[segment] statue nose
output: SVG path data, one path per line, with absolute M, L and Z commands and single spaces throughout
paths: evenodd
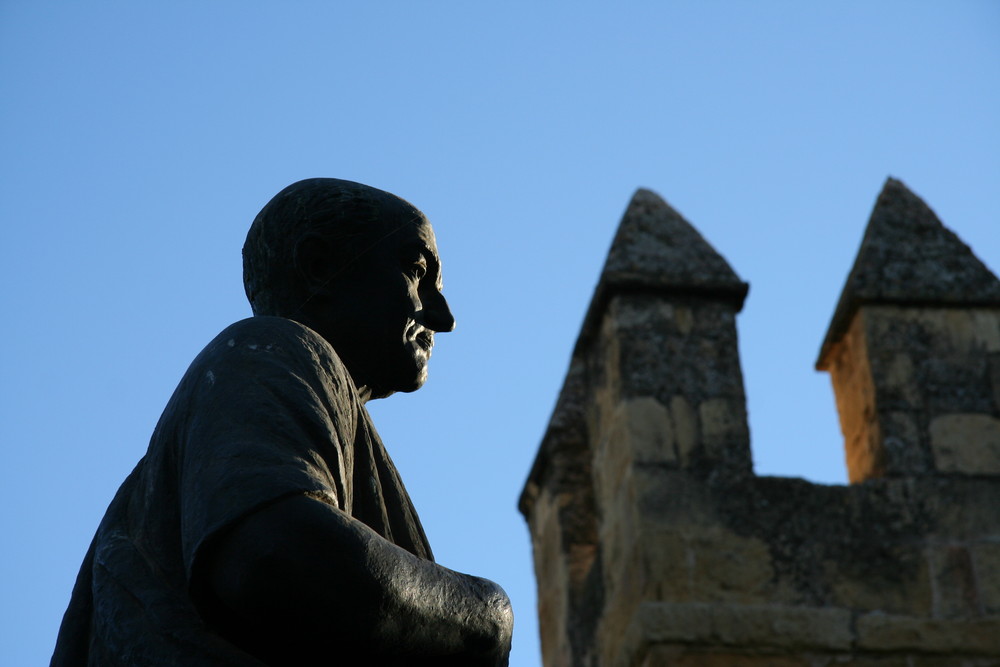
M 450 332 L 454 330 L 456 324 L 447 302 L 444 296 L 440 294 L 436 298 L 429 302 L 424 303 L 422 324 L 426 327 L 436 332 Z

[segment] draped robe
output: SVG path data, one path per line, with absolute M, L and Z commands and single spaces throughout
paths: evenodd
M 332 347 L 318 333 L 289 319 L 255 316 L 231 325 L 212 341 L 192 363 L 168 403 L 154 431 L 147 452 L 121 486 L 107 510 L 81 568 L 59 635 L 51 665 L 213 665 L 253 666 L 261 663 L 224 638 L 201 615 L 191 585 L 206 545 L 240 519 L 269 504 L 295 494 L 307 494 L 368 525 L 381 536 L 421 558 L 434 560 L 423 529 L 397 472 L 373 426 L 348 373 Z

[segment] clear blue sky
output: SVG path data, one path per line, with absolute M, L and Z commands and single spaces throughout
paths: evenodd
M 752 287 L 739 324 L 756 471 L 842 484 L 846 476 L 829 380 L 811 368 L 877 193 L 889 174 L 906 181 L 994 269 L 1000 268 L 1000 4 L 993 2 L 532 2 L 485 3 L 431 2 L 64 2 L 4 0 L 0 4 L 0 303 L 5 323 L 0 351 L 0 476 L 0 664 L 15 666 L 46 663 L 80 561 L 108 501 L 145 449 L 155 421 L 189 361 L 220 329 L 249 314 L 241 286 L 240 247 L 252 216 L 280 188 L 303 177 L 330 176 L 362 181 L 401 195 L 421 207 L 435 224 L 457 331 L 439 338 L 427 387 L 371 406 L 374 418 L 412 493 L 440 563 L 500 581 L 514 600 L 516 618 L 514 667 L 539 666 L 530 542 L 515 505 L 563 378 L 572 345 L 617 223 L 635 187 L 655 189 L 692 222 Z

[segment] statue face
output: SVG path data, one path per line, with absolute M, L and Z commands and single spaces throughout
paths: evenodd
M 396 391 L 409 392 L 418 389 L 426 381 L 428 363 L 434 343 L 434 332 L 453 331 L 455 322 L 442 292 L 441 265 L 432 226 L 421 213 L 400 200 L 387 206 L 386 214 L 355 246 L 364 249 L 344 271 L 328 282 L 326 298 L 317 299 L 310 309 L 311 321 L 307 322 L 330 342 L 347 367 L 359 389 L 367 388 L 368 397 L 375 398 L 386 396 Z

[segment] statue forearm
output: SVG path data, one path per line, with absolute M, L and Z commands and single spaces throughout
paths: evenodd
M 458 573 L 417 557 L 382 538 L 367 527 L 327 504 L 301 495 L 281 500 L 247 517 L 208 548 L 195 585 L 202 587 L 215 606 L 209 616 L 230 615 L 230 627 L 247 629 L 226 632 L 251 652 L 265 657 L 276 652 L 286 655 L 288 650 L 318 658 L 350 643 L 374 659 L 382 658 L 391 665 L 394 657 L 415 656 L 440 658 L 453 656 L 464 664 L 505 665 L 513 626 L 509 599 L 498 585 L 480 578 Z
M 500 587 L 488 580 L 456 572 L 405 553 L 401 558 L 383 552 L 371 560 L 384 559 L 382 563 L 395 568 L 384 580 L 390 593 L 386 598 L 389 606 L 381 618 L 380 637 L 407 637 L 407 643 L 448 654 L 453 646 L 464 656 L 505 656 L 509 650 L 512 627 L 512 617 L 509 599 Z M 502 662 L 486 662 L 482 664 L 507 664 Z

